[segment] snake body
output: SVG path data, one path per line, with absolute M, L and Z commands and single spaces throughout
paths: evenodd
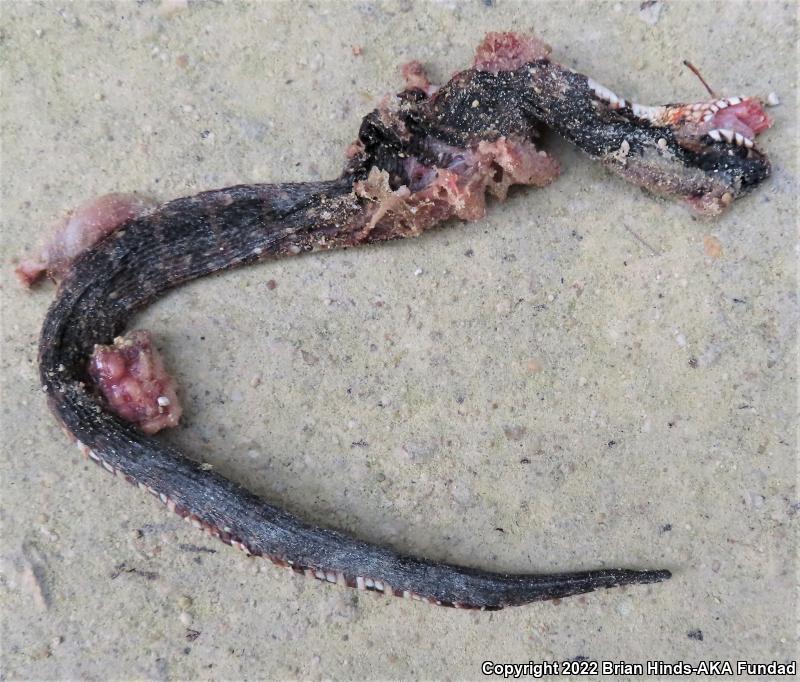
M 503 574 L 409 557 L 333 530 L 311 526 L 113 415 L 97 396 L 87 375 L 87 362 L 96 343 L 106 343 L 124 330 L 133 314 L 178 285 L 215 272 L 267 259 L 416 235 L 454 212 L 442 210 L 449 198 L 435 198 L 412 208 L 428 207 L 428 213 L 411 211 L 414 184 L 423 185 L 437 174 L 412 177 L 412 168 L 448 168 L 457 176 L 469 151 L 504 138 L 531 145 L 543 123 L 597 158 L 628 173 L 638 167 L 646 185 L 656 172 L 665 192 L 686 195 L 741 193 L 768 175 L 769 165 L 761 154 L 721 154 L 712 140 L 707 150 L 682 147 L 671 130 L 599 107 L 588 79 L 543 57 L 495 72 L 474 68 L 459 73 L 433 96 L 412 87 L 403 92 L 393 109 L 379 108 L 364 118 L 351 158 L 340 178 L 325 182 L 246 185 L 211 191 L 169 202 L 126 223 L 75 260 L 47 314 L 40 337 L 40 378 L 52 411 L 83 452 L 106 469 L 156 496 L 169 508 L 199 528 L 249 554 L 264 557 L 289 570 L 332 583 L 455 607 L 490 609 L 567 596 L 619 585 L 657 582 L 671 577 L 668 570 L 609 569 L 548 575 Z M 376 172 L 382 184 L 383 199 L 375 198 Z M 495 183 L 502 167 L 491 168 Z M 625 157 L 614 154 L 627 145 Z

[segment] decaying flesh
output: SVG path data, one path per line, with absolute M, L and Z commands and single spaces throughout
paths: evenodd
M 99 241 L 126 221 L 141 215 L 155 207 L 155 202 L 136 194 L 111 193 L 91 200 L 81 205 L 73 211 L 58 225 L 53 233 L 35 257 L 24 259 L 17 267 L 15 272 L 20 282 L 28 288 L 46 274 L 56 281 L 61 280 L 76 257 Z
M 269 504 L 136 427 L 124 410 L 131 411 L 141 427 L 155 412 L 141 421 L 136 396 L 166 397 L 172 407 L 171 383 L 157 370 L 145 375 L 155 384 L 127 383 L 142 355 L 125 356 L 126 339 L 118 340 L 134 313 L 179 284 L 224 269 L 282 256 L 417 235 L 451 216 L 471 221 L 484 215 L 487 194 L 502 200 L 511 184 L 546 185 L 559 173 L 556 162 L 535 147 L 539 127 L 548 126 L 629 180 L 653 190 L 685 199 L 701 211 L 713 214 L 768 176 L 768 161 L 753 145 L 737 144 L 736 132 L 757 134 L 768 122 L 754 124 L 757 103 L 744 112 L 732 101 L 717 110 L 732 109 L 735 120 L 700 119 L 676 112 L 701 111 L 687 106 L 648 110 L 606 96 L 592 80 L 549 61 L 542 41 L 513 34 L 490 34 L 478 50 L 474 67 L 457 74 L 441 89 L 431 84 L 418 63 L 405 68 L 406 89 L 364 118 L 357 139 L 349 148 L 346 168 L 339 178 L 326 182 L 236 186 L 171 201 L 145 214 L 131 217 L 75 259 L 65 276 L 43 326 L 40 344 L 40 376 L 52 410 L 83 452 L 110 471 L 149 492 L 194 525 L 249 554 L 265 557 L 293 572 L 337 584 L 456 607 L 490 609 L 587 592 L 598 588 L 665 580 L 670 572 L 609 569 L 553 575 L 500 574 L 408 557 L 331 530 L 314 527 Z M 708 124 L 730 126 L 735 138 L 717 140 Z
M 88 373 L 109 409 L 124 420 L 133 424 L 146 433 L 153 434 L 164 428 L 178 426 L 182 410 L 175 389 L 174 380 L 167 374 L 162 357 L 153 344 L 150 333 L 145 330 L 136 330 L 122 336 L 116 337 L 111 345 L 96 345 L 90 360 Z

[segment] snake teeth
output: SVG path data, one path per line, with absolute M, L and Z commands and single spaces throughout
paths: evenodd
M 618 109 L 626 107 L 627 103 L 625 99 L 621 98 L 609 89 L 590 78 L 586 80 L 588 87 L 593 91 L 598 98 L 608 103 L 611 109 Z
M 634 102 L 631 105 L 632 112 L 636 117 L 653 122 L 657 121 L 664 112 L 664 107 L 660 106 L 654 106 L 642 105 Z
M 710 138 L 718 142 L 725 141 L 730 144 L 734 144 L 748 148 L 754 148 L 754 141 L 751 139 L 739 133 L 729 129 L 714 129 L 706 133 Z

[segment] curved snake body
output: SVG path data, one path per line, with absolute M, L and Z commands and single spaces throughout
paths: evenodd
M 587 78 L 541 57 L 495 73 L 477 68 L 461 72 L 434 95 L 412 87 L 401 93 L 394 107 L 382 107 L 365 117 L 344 174 L 329 182 L 236 186 L 175 200 L 128 222 L 76 259 L 60 287 L 42 328 L 39 355 L 41 381 L 53 413 L 87 455 L 110 471 L 156 496 L 171 510 L 225 542 L 298 573 L 336 584 L 463 608 L 494 609 L 626 584 L 658 582 L 671 576 L 668 571 L 612 569 L 550 575 L 507 575 L 412 558 L 297 519 L 113 415 L 96 395 L 87 374 L 87 361 L 96 343 L 106 343 L 124 330 L 132 315 L 174 287 L 207 274 L 276 257 L 416 235 L 450 215 L 459 215 L 455 202 L 468 198 L 475 167 L 481 168 L 479 193 L 497 186 L 505 172 L 502 164 L 486 162 L 476 151 L 506 140 L 529 152 L 542 124 L 549 127 L 629 179 L 663 193 L 728 202 L 762 180 L 770 170 L 765 157 L 751 148 L 734 151 L 714 140 L 687 146 L 674 127 L 659 127 L 625 109 L 615 110 L 600 103 Z M 429 190 L 447 176 L 460 194 Z

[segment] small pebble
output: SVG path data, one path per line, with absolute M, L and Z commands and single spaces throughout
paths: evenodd
M 708 257 L 715 259 L 720 257 L 723 249 L 722 244 L 719 239 L 712 235 L 707 235 L 703 237 L 704 254 Z
M 310 69 L 314 72 L 319 72 L 323 68 L 324 64 L 324 57 L 321 53 L 317 53 L 311 60 L 309 64 Z
M 663 4 L 660 0 L 646 0 L 640 4 L 639 18 L 646 23 L 653 26 L 659 21 L 660 15 L 662 10 Z
M 532 374 L 534 374 L 542 371 L 543 367 L 542 363 L 535 359 L 530 359 L 527 364 L 527 371 Z
M 515 425 L 513 426 L 508 426 L 504 427 L 504 433 L 506 437 L 510 440 L 515 441 L 521 441 L 525 436 L 527 432 L 527 427 L 519 425 Z
M 179 607 L 184 610 L 189 609 L 193 605 L 193 601 L 189 596 L 183 595 L 178 601 Z
M 179 618 L 180 622 L 185 626 L 191 625 L 192 620 L 192 616 L 187 612 L 185 611 L 180 613 Z
M 773 91 L 768 94 L 766 102 L 770 106 L 777 106 L 781 103 L 779 97 L 777 93 Z
M 512 305 L 510 301 L 503 299 L 495 307 L 496 311 L 500 314 L 509 314 L 512 309 Z
M 170 17 L 187 9 L 189 4 L 187 0 L 162 0 L 158 11 L 161 16 Z

